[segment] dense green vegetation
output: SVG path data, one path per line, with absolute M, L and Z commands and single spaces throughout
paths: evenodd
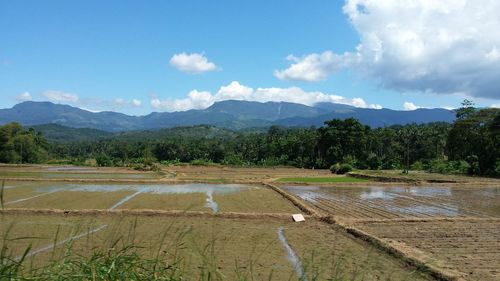
M 47 152 L 52 159 L 64 159 L 72 163 L 104 166 L 149 165 L 156 162 L 165 164 L 185 162 L 197 164 L 218 163 L 232 165 L 259 165 L 264 166 L 287 165 L 308 168 L 331 168 L 333 172 L 344 173 L 352 168 L 363 169 L 381 169 L 424 170 L 443 173 L 463 173 L 487 175 L 500 175 L 500 109 L 475 109 L 472 103 L 466 101 L 461 109 L 456 111 L 457 119 L 453 124 L 443 123 L 416 124 L 372 129 L 353 118 L 327 121 L 322 128 L 289 128 L 272 126 L 266 132 L 249 130 L 237 132 L 210 126 L 181 127 L 154 131 L 142 131 L 121 133 L 105 136 L 96 131 L 88 132 L 100 137 L 91 141 L 86 138 L 78 141 L 51 141 L 49 146 L 42 136 L 33 129 L 25 130 L 15 122 L 0 128 L 0 162 L 14 163 L 29 162 L 37 163 L 46 160 Z M 58 135 L 52 130 L 51 136 Z
M 0 126 L 0 163 L 40 163 L 47 160 L 47 150 L 49 145 L 43 135 L 31 128 L 27 130 L 17 123 L 11 123 L 4 126 Z

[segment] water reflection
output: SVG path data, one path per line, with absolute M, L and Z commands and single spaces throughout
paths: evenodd
M 167 185 L 139 185 L 135 184 L 131 185 L 115 184 L 56 184 L 38 188 L 38 192 L 45 194 L 61 191 L 77 192 L 106 192 L 129 191 L 134 191 L 134 193 L 125 197 L 111 207 L 110 210 L 116 208 L 137 196 L 144 193 L 156 194 L 161 195 L 178 194 L 202 193 L 206 194 L 206 202 L 205 207 L 210 208 L 213 213 L 217 213 L 219 209 L 218 205 L 214 199 L 214 194 L 226 194 L 238 192 L 250 188 L 249 186 L 237 184 L 189 184 Z
M 331 208 L 338 212 L 363 214 L 375 213 L 375 216 L 384 216 L 379 210 L 391 213 L 395 216 L 416 216 L 420 217 L 439 216 L 455 217 L 460 216 L 500 217 L 500 188 L 483 187 L 479 188 L 469 187 L 417 187 L 413 186 L 383 187 L 378 186 L 364 187 L 330 187 L 308 186 L 285 186 L 285 188 L 299 197 L 316 205 L 321 205 L 324 210 Z M 333 206 L 340 203 L 344 207 Z

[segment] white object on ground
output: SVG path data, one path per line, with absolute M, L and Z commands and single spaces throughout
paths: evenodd
M 293 214 L 292 217 L 295 223 L 296 222 L 301 222 L 305 221 L 305 219 L 303 215 L 301 214 Z

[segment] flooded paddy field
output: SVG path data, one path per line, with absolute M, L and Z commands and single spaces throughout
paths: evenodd
M 352 230 L 359 230 L 374 239 L 411 253 L 417 253 L 415 260 L 446 270 L 457 272 L 467 280 L 498 280 L 498 247 L 500 243 L 500 187 L 493 184 L 426 184 L 421 186 L 365 181 L 358 183 L 329 182 L 332 176 L 329 171 L 286 168 L 236 168 L 232 167 L 179 165 L 163 167 L 163 175 L 120 168 L 103 168 L 60 166 L 0 167 L 0 173 L 28 177 L 29 173 L 42 174 L 36 181 L 8 180 L 3 191 L 3 209 L 0 215 L 0 234 L 27 238 L 18 240 L 3 239 L 0 243 L 13 245 L 10 249 L 16 258 L 32 242 L 28 260 L 36 265 L 60 258 L 69 242 L 76 253 L 88 255 L 92 249 L 107 249 L 118 237 L 121 245 L 133 243 L 142 256 L 150 257 L 160 251 L 170 262 L 182 257 L 183 270 L 195 275 L 208 268 L 224 275 L 224 279 L 233 280 L 242 274 L 258 280 L 268 279 L 272 270 L 272 280 L 297 280 L 304 271 L 310 280 L 434 280 L 409 265 L 408 259 L 388 254 L 393 252 L 373 241 L 354 234 Z M 306 212 L 298 209 L 292 201 L 304 210 L 317 209 L 320 217 L 306 216 L 306 223 L 291 223 L 291 214 Z M 279 182 L 284 193 L 269 184 Z M 285 183 L 278 179 L 294 178 L 293 182 Z M 297 183 L 295 178 L 307 179 L 307 183 Z M 322 216 L 334 216 L 332 221 Z
M 416 257 L 425 263 L 460 276 L 466 280 L 500 280 L 500 202 L 500 187 L 489 186 L 457 185 L 443 186 L 435 186 L 320 186 L 283 186 L 285 190 L 310 204 L 327 215 L 333 216 L 342 221 L 347 228 L 353 227 L 380 241 L 400 251 Z
M 390 243 L 394 241 L 411 247 L 417 252 L 423 252 L 427 254 L 444 268 L 460 271 L 466 280 L 500 280 L 500 219 L 462 219 L 451 220 L 405 221 L 361 222 L 356 224 L 357 227 Z
M 228 280 L 237 280 L 237 273 L 256 280 L 268 280 L 272 273 L 272 280 L 299 280 L 300 272 L 304 272 L 309 280 L 325 280 L 329 278 L 341 280 L 431 280 L 428 276 L 420 274 L 397 259 L 367 244 L 352 237 L 343 231 L 332 226 L 313 220 L 298 224 L 286 219 L 258 219 L 207 217 L 203 218 L 184 216 L 179 217 L 109 216 L 19 215 L 1 215 L 0 220 L 0 233 L 4 238 L 8 231 L 8 239 L 0 240 L 0 248 L 8 242 L 8 248 L 12 256 L 19 257 L 29 244 L 33 245 L 25 262 L 36 267 L 51 261 L 61 259 L 62 255 L 67 254 L 70 245 L 70 252 L 85 256 L 98 249 L 105 251 L 118 251 L 126 246 L 134 245 L 141 246 L 133 249 L 144 257 L 153 258 L 158 255 L 162 259 L 171 261 L 184 269 L 186 280 L 197 279 L 201 271 L 210 270 L 219 274 Z M 16 237 L 25 237 L 24 239 L 12 240 Z
M 9 183 L 4 191 L 4 208 L 58 209 L 141 209 L 166 210 L 220 212 L 288 213 L 292 213 L 298 211 L 291 203 L 269 188 L 259 185 L 223 184 L 110 184 L 65 183 L 41 182 L 27 184 L 23 182 L 19 183 Z
M 414 217 L 420 218 L 441 217 L 500 217 L 500 187 L 432 186 L 356 186 L 342 187 L 310 186 L 284 186 L 286 190 L 314 206 L 327 214 L 352 219 L 388 219 Z

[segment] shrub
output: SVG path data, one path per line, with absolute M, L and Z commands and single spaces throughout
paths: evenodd
M 340 164 L 338 163 L 334 164 L 330 166 L 330 171 L 335 174 L 337 173 L 340 168 Z
M 338 169 L 337 174 L 345 174 L 351 171 L 352 171 L 353 167 L 349 164 L 346 163 L 342 164 L 341 163 L 339 170 Z
M 369 169 L 374 170 L 378 170 L 382 166 L 382 162 L 380 158 L 374 153 L 370 153 L 367 158 L 366 163 Z
M 500 161 L 497 161 L 495 166 L 494 175 L 496 176 L 500 176 Z
M 241 166 L 242 166 L 245 164 L 244 160 L 242 156 L 237 154 L 230 154 L 232 155 L 228 155 L 223 159 L 222 163 L 226 165 Z
M 101 167 L 110 167 L 114 165 L 114 164 L 111 158 L 106 155 L 102 154 L 95 158 L 97 165 Z
M 421 171 L 424 170 L 424 165 L 421 161 L 418 161 L 414 162 L 411 166 L 411 170 Z
M 464 174 L 468 173 L 469 170 L 471 166 L 466 161 L 462 160 L 458 161 L 454 161 L 454 164 L 453 162 L 455 172 L 458 173 Z
M 447 174 L 464 174 L 470 172 L 471 168 L 471 164 L 470 166 L 468 162 L 462 160 L 460 161 L 454 161 L 438 160 L 434 160 L 429 163 L 428 172 Z
M 190 162 L 191 165 L 198 166 L 210 166 L 215 164 L 209 159 L 195 159 Z
M 351 171 L 352 171 L 353 168 L 352 165 L 345 163 L 341 163 L 343 164 L 336 163 L 330 167 L 330 171 L 333 173 L 338 174 L 345 174 Z

